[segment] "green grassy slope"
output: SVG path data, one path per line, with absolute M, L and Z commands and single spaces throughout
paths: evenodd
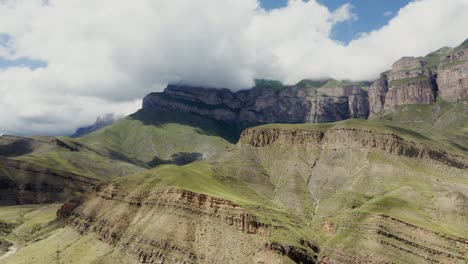
M 302 88 L 331 88 L 335 87 L 346 86 L 355 85 L 363 87 L 364 89 L 368 88 L 371 84 L 371 82 L 367 81 L 357 81 L 341 80 L 341 81 L 333 79 L 315 80 L 304 79 L 295 85 Z
M 22 263 L 26 264 L 33 263 L 90 263 L 99 260 L 99 263 L 134 263 L 123 255 L 116 256 L 107 256 L 108 262 L 102 262 L 107 254 L 112 251 L 112 247 L 98 240 L 96 236 L 91 235 L 83 237 L 78 233 L 65 225 L 62 221 L 56 220 L 56 212 L 61 205 L 59 204 L 52 204 L 46 205 L 42 204 L 40 205 L 0 206 L 0 226 L 5 227 L 9 227 L 0 229 L 0 249 L 3 239 L 4 243 L 8 242 L 8 246 L 4 248 L 4 252 L 0 251 L 0 263 Z M 11 250 L 15 252 L 8 252 Z
M 428 67 L 433 68 L 437 68 L 443 60 L 446 57 L 453 54 L 458 52 L 463 49 L 468 48 L 468 39 L 458 46 L 454 48 L 445 47 L 440 49 L 425 56 L 423 59 L 427 63 Z
M 421 263 L 433 261 L 443 261 L 433 255 L 431 260 L 418 257 L 414 253 L 426 257 L 428 250 L 434 249 L 444 252 L 444 247 L 450 248 L 455 246 L 444 240 L 444 236 L 453 236 L 468 239 L 468 220 L 466 210 L 468 202 L 468 171 L 442 165 L 436 162 L 394 155 L 379 150 L 359 147 L 336 148 L 332 146 L 317 148 L 282 144 L 279 138 L 276 142 L 265 147 L 256 148 L 244 145 L 223 162 L 223 167 L 231 161 L 236 161 L 233 169 L 239 164 L 247 164 L 234 173 L 240 177 L 253 189 L 267 198 L 281 208 L 287 208 L 297 215 L 302 215 L 304 225 L 311 225 L 320 238 L 321 257 L 331 257 L 339 262 L 348 260 L 356 257 L 356 263 L 363 261 L 389 261 L 397 263 Z M 444 140 L 459 132 L 458 144 L 462 145 L 467 141 L 466 126 L 456 121 L 452 127 L 445 126 L 438 131 L 421 129 L 416 131 L 406 127 L 400 127 L 387 121 L 372 121 L 348 120 L 332 124 L 310 125 L 306 124 L 300 125 L 274 124 L 263 126 L 257 129 L 278 129 L 293 132 L 300 130 L 324 132 L 327 138 L 327 130 L 343 128 L 370 131 L 381 135 L 396 134 L 407 141 L 468 158 L 468 150 L 454 145 L 452 141 Z M 458 251 L 453 263 L 464 263 L 458 257 L 468 256 L 468 249 L 466 245 Z M 417 246 L 409 246 L 398 239 L 403 238 Z M 394 218 L 403 222 L 390 221 L 386 217 Z M 382 235 L 382 229 L 391 235 Z M 392 245 L 403 249 L 398 251 Z M 452 131 L 448 136 L 445 131 Z
M 137 173 L 158 165 L 167 163 L 184 164 L 200 159 L 205 159 L 213 157 L 226 150 L 236 138 L 236 132 L 235 128 L 201 117 L 184 113 L 170 113 L 141 110 L 136 113 L 112 125 L 81 138 L 74 139 L 66 137 L 28 137 L 30 138 L 8 136 L 0 137 L 0 189 L 4 190 L 0 195 L 0 204 L 46 202 L 63 201 L 90 189 L 97 182 L 110 180 L 122 176 Z
M 435 104 L 427 105 L 408 105 L 398 106 L 395 111 L 382 114 L 373 118 L 373 121 L 378 121 L 390 127 L 397 127 L 410 131 L 414 131 L 423 136 L 429 138 L 433 141 L 443 144 L 451 151 L 466 153 L 468 150 L 468 118 L 468 101 L 466 100 L 454 104 L 446 103 L 439 99 Z
M 121 176 L 144 171 L 148 166 L 139 166 L 114 159 L 108 155 L 100 153 L 69 138 L 39 137 L 34 138 L 3 136 L 0 140 L 0 204 L 14 204 L 47 203 L 63 201 L 89 190 L 100 181 L 106 181 Z M 17 152 L 11 152 L 14 148 Z
M 147 163 L 156 158 L 167 160 L 171 159 L 174 154 L 181 153 L 201 153 L 206 159 L 215 156 L 227 148 L 235 141 L 236 137 L 234 128 L 216 122 L 210 119 L 186 113 L 176 113 L 158 112 L 142 109 L 136 113 L 110 126 L 78 139 L 83 143 L 95 149 L 115 157 Z
M 119 158 L 142 164 L 155 159 L 171 159 L 173 154 L 198 152 L 212 158 L 182 166 L 164 165 L 140 173 L 116 178 L 111 181 L 131 195 L 142 193 L 151 193 L 168 187 L 181 189 L 226 199 L 241 206 L 264 223 L 272 226 L 268 241 L 299 248 L 313 255 L 304 240 L 320 247 L 320 259 L 328 257 L 340 262 L 352 260 L 356 263 L 364 262 L 423 263 L 439 262 L 462 263 L 468 256 L 468 243 L 455 241 L 468 241 L 468 171 L 427 158 L 409 157 L 370 147 L 360 147 L 358 143 L 366 138 L 354 139 L 353 144 L 338 146 L 341 141 L 350 140 L 342 137 L 329 140 L 336 143 L 317 146 L 284 141 L 280 138 L 267 146 L 255 147 L 242 140 L 233 147 L 234 136 L 227 131 L 234 131 L 210 120 L 185 114 L 141 111 L 113 125 L 75 141 L 62 139 L 68 145 L 81 144 L 96 155 L 110 157 L 120 154 Z M 355 131 L 358 137 L 370 133 L 380 135 L 388 143 L 386 136 L 396 136 L 405 142 L 462 158 L 468 160 L 468 104 L 463 101 L 453 105 L 439 101 L 433 105 L 406 105 L 368 121 L 360 120 L 348 120 L 330 124 L 272 124 L 254 128 L 258 130 L 281 130 L 296 137 L 300 135 L 299 131 L 315 131 L 323 133 L 325 139 L 332 136 L 330 131 Z M 119 250 L 100 241 L 94 233 L 81 236 L 69 227 L 55 227 L 42 234 L 41 240 L 26 245 L 7 260 L 23 264 L 33 257 L 41 264 L 55 260 L 58 247 L 61 260 L 73 262 L 84 253 L 88 262 L 105 263 L 133 263 L 135 258 L 123 255 Z M 34 146 L 32 153 L 19 158 L 80 173 L 84 171 L 69 160 L 67 150 L 55 151 L 48 158 L 35 160 L 35 153 L 49 153 L 46 147 Z M 134 222 L 147 221 L 149 225 L 160 218 L 156 210 L 145 216 L 145 210 L 139 210 Z M 117 219 L 122 210 L 127 210 L 130 206 L 126 204 L 105 213 L 106 219 Z M 26 221 L 25 230 L 38 223 L 43 224 L 42 213 L 36 213 L 37 218 Z M 146 231 L 129 228 L 133 233 Z M 61 245 L 57 245 L 57 240 L 67 240 Z M 92 206 L 98 199 L 89 201 Z
M 118 178 L 112 182 L 131 195 L 139 193 L 151 193 L 168 187 L 172 187 L 222 198 L 240 205 L 262 222 L 274 227 L 268 237 L 268 241 L 303 249 L 313 254 L 303 241 L 307 241 L 320 247 L 320 258 L 328 257 L 340 262 L 353 257 L 357 261 L 391 261 L 396 263 L 446 261 L 442 253 L 428 253 L 430 249 L 455 255 L 453 263 L 460 263 L 468 248 L 462 245 L 456 250 L 451 238 L 468 239 L 468 220 L 465 210 L 468 203 L 468 174 L 467 170 L 448 166 L 433 160 L 413 158 L 391 154 L 383 150 L 355 145 L 337 148 L 332 145 L 315 146 L 289 143 L 278 140 L 264 147 L 254 147 L 242 141 L 229 151 L 210 161 L 197 162 L 184 166 L 164 165 L 142 173 Z M 468 157 L 468 151 L 455 147 L 448 142 L 439 141 L 439 132 L 432 131 L 425 133 L 396 125 L 385 120 L 348 120 L 331 124 L 304 124 L 300 125 L 274 124 L 253 128 L 260 130 L 276 129 L 298 133 L 297 131 L 319 131 L 329 138 L 331 130 L 367 131 L 383 136 L 396 135 L 408 142 L 460 156 Z M 67 248 L 67 258 L 86 248 L 87 242 L 105 248 L 106 256 L 117 256 L 120 251 L 96 242 L 92 234 L 83 237 L 75 236 L 71 230 L 62 230 L 52 236 L 73 236 L 75 242 Z M 39 246 L 34 243 L 21 250 L 16 257 L 22 260 Z M 106 219 L 111 219 L 129 206 L 123 205 L 106 214 Z M 52 238 L 39 242 L 46 246 L 54 244 Z M 96 253 L 89 254 L 102 261 L 108 258 Z M 455 132 L 466 129 L 465 125 L 451 127 Z M 144 210 L 138 213 L 138 219 L 145 219 Z M 47 253 L 42 257 L 51 259 L 51 253 Z M 159 219 L 153 212 L 152 219 Z

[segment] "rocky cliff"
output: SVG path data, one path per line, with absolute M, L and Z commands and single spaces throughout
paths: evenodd
M 81 234 L 94 233 L 98 235 L 99 239 L 114 247 L 120 252 L 131 257 L 138 263 L 263 263 L 267 262 L 282 263 L 284 259 L 289 259 L 299 263 L 315 263 L 315 257 L 306 250 L 270 241 L 272 225 L 264 223 L 241 206 L 225 199 L 175 188 L 156 188 L 152 190 L 128 190 L 118 184 L 108 184 L 97 187 L 94 192 L 77 200 L 64 204 L 57 214 L 60 218 L 64 218 Z M 109 213 L 105 208 L 121 208 Z M 318 250 L 315 246 L 309 244 L 309 250 Z
M 457 51 L 452 54 L 446 56 L 442 61 L 438 68 L 437 83 L 439 87 L 439 91 L 441 98 L 449 102 L 456 102 L 463 98 L 468 97 L 468 47 Z
M 370 115 L 374 115 L 386 111 L 395 109 L 396 106 L 411 104 L 430 104 L 438 100 L 454 103 L 468 96 L 468 40 L 456 48 L 443 48 L 424 57 L 404 57 L 394 63 L 391 70 L 383 73 L 371 86 L 369 92 Z
M 367 94 L 362 88 L 352 85 L 348 86 L 325 88 L 302 88 L 297 86 L 285 87 L 280 89 L 262 88 L 256 88 L 235 92 L 225 89 L 198 88 L 184 86 L 170 85 L 161 93 L 152 93 L 146 96 L 143 101 L 143 108 L 152 108 L 157 110 L 187 112 L 209 117 L 219 121 L 234 123 L 239 125 L 250 124 L 273 123 L 315 123 L 332 122 L 352 118 L 367 118 L 369 112 Z
M 354 148 L 371 149 L 385 152 L 389 154 L 439 162 L 454 167 L 462 169 L 468 169 L 468 159 L 465 157 L 454 155 L 430 146 L 407 139 L 401 136 L 403 133 L 388 128 L 385 132 L 381 132 L 383 127 L 377 127 L 377 129 L 358 128 L 339 125 L 329 129 L 325 132 L 320 130 L 298 129 L 264 128 L 258 127 L 244 130 L 241 136 L 241 141 L 255 147 L 264 147 L 276 143 L 292 146 L 299 145 L 308 148 L 334 149 L 334 150 L 350 148 Z
M 373 114 L 392 109 L 396 106 L 408 104 L 430 104 L 434 102 L 437 95 L 438 88 L 434 80 L 434 74 L 423 59 L 411 57 L 404 57 L 393 64 L 392 69 L 388 72 L 382 74 L 380 78 L 371 85 L 369 92 L 370 113 Z

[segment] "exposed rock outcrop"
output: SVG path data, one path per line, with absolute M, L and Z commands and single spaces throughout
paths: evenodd
M 468 41 L 465 41 L 463 44 L 455 48 L 445 48 L 432 53 L 425 57 L 404 57 L 394 63 L 391 70 L 381 74 L 381 77 L 372 84 L 369 90 L 370 116 L 386 111 L 392 110 L 397 106 L 409 104 L 432 104 L 440 95 L 440 100 L 455 103 L 468 96 Z
M 385 102 L 386 95 L 388 91 L 388 85 L 387 76 L 384 74 L 382 74 L 381 77 L 372 84 L 369 89 L 369 108 L 371 112 L 371 114 L 380 112 L 384 110 Z
M 391 110 L 396 106 L 408 104 L 430 104 L 434 102 L 437 94 L 437 87 L 433 79 L 433 74 L 422 58 L 404 57 L 393 64 L 391 71 L 385 73 L 375 82 L 371 86 L 369 92 L 369 101 L 371 114 L 379 113 L 383 110 Z
M 257 255 L 266 250 L 276 253 L 276 259 L 284 255 L 294 260 L 307 260 L 302 263 L 313 263 L 316 258 L 306 251 L 292 246 L 273 244 L 268 242 L 271 226 L 262 222 L 256 217 L 239 205 L 224 199 L 171 187 L 145 191 L 132 190 L 130 192 L 117 184 L 98 185 L 94 192 L 79 200 L 73 200 L 63 205 L 59 211 L 58 216 L 66 219 L 79 233 L 95 232 L 101 240 L 117 248 L 126 254 L 130 254 L 141 263 L 219 263 L 227 258 L 236 263 L 257 263 L 253 260 L 263 259 Z M 315 246 L 307 244 L 311 251 L 319 249 Z M 121 208 L 121 210 L 108 211 L 104 208 Z
M 153 108 L 158 110 L 169 111 L 187 112 L 209 117 L 219 121 L 234 123 L 238 125 L 249 124 L 274 123 L 315 123 L 332 122 L 352 118 L 367 118 L 369 111 L 368 105 L 367 92 L 357 86 L 349 86 L 330 88 L 315 88 L 285 87 L 278 90 L 266 88 L 255 88 L 236 92 L 232 92 L 226 89 L 199 88 L 183 86 L 170 85 L 161 93 L 152 93 L 146 96 L 143 101 L 143 108 Z
M 334 127 L 324 131 L 320 130 L 302 129 L 294 129 L 264 128 L 260 127 L 247 129 L 242 133 L 240 142 L 248 144 L 255 147 L 264 147 L 276 143 L 284 145 L 300 145 L 307 147 L 336 149 L 357 148 L 369 148 L 387 152 L 394 155 L 430 160 L 443 163 L 450 166 L 463 169 L 468 169 L 468 160 L 462 157 L 429 147 L 423 144 L 417 143 L 413 141 L 407 140 L 396 134 L 392 133 L 384 133 L 367 129 L 361 129 L 349 127 Z
M 468 49 L 463 49 L 455 53 L 446 57 L 438 68 L 438 74 L 437 81 L 442 99 L 449 102 L 456 102 L 463 98 L 468 97 Z
M 374 243 L 383 249 L 393 253 L 393 257 L 403 262 L 414 263 L 463 263 L 465 260 L 465 253 L 468 252 L 468 240 L 464 238 L 447 235 L 432 231 L 422 227 L 411 224 L 399 219 L 383 214 L 379 214 L 371 217 L 359 226 L 352 226 L 346 227 L 361 233 L 370 243 Z M 324 248 L 318 263 L 328 264 L 337 263 L 389 263 L 384 259 L 374 256 L 362 256 L 354 254 L 350 254 L 344 249 L 338 249 Z

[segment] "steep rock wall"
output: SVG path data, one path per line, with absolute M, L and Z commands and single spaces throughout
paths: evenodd
M 369 100 L 370 116 L 394 109 L 396 106 L 408 104 L 432 104 L 440 95 L 440 100 L 454 103 L 468 97 L 468 49 L 464 44 L 454 49 L 447 49 L 451 52 L 444 54 L 435 52 L 425 57 L 413 58 L 415 57 L 405 57 L 394 63 L 391 70 L 383 73 L 370 87 L 369 92 Z
M 464 158 L 411 141 L 405 139 L 393 133 L 382 133 L 371 130 L 346 127 L 331 128 L 326 131 L 302 129 L 292 129 L 264 128 L 260 127 L 247 129 L 242 133 L 240 142 L 248 144 L 255 147 L 264 147 L 268 145 L 276 143 L 286 145 L 301 145 L 305 147 L 326 148 L 330 149 L 351 148 L 368 148 L 383 151 L 395 155 L 437 161 L 453 167 L 464 169 L 468 168 L 468 161 Z
M 161 93 L 152 93 L 146 96 L 143 101 L 143 108 L 151 108 L 166 111 L 188 112 L 210 117 L 216 120 L 232 123 L 243 124 L 276 123 L 280 122 L 287 123 L 313 123 L 332 122 L 352 118 L 367 118 L 369 110 L 368 105 L 367 92 L 357 86 L 352 86 L 316 89 L 295 87 L 286 87 L 280 90 L 276 90 L 264 88 L 255 88 L 236 92 L 232 92 L 226 89 L 219 89 L 199 88 L 183 86 L 170 85 Z
M 468 97 L 468 49 L 464 49 L 452 55 L 446 57 L 438 68 L 438 72 L 437 83 L 439 87 L 440 92 L 440 96 L 446 101 L 451 102 L 456 102 L 464 98 Z

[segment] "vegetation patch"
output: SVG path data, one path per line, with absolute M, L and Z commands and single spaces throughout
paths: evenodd
M 389 86 L 399 86 L 416 82 L 425 81 L 430 81 L 430 79 L 426 76 L 417 76 L 419 77 L 405 78 L 403 79 L 390 81 Z
M 275 80 L 257 79 L 255 81 L 255 88 L 271 89 L 276 90 L 280 90 L 284 88 L 284 86 L 282 82 Z
M 444 64 L 440 66 L 439 67 L 444 70 L 450 68 L 454 66 L 460 65 L 465 63 L 467 61 L 459 60 L 455 60 L 453 61 L 452 61 L 448 63 Z

